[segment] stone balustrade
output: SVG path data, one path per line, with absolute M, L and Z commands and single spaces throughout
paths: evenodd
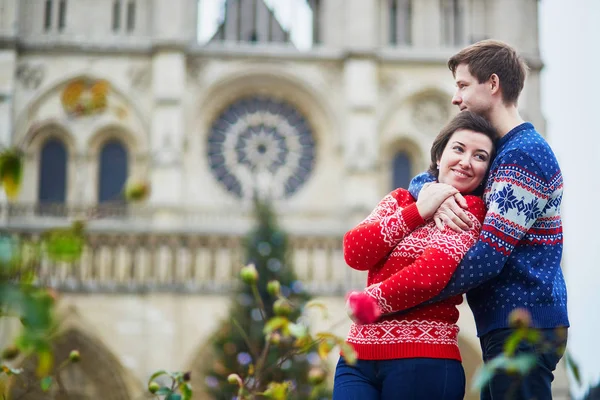
M 72 208 L 53 209 L 50 215 L 49 209 L 14 207 L 9 211 L 3 209 L 5 222 L 0 229 L 4 235 L 17 235 L 24 239 L 35 242 L 40 240 L 42 232 L 55 226 L 67 226 L 69 219 L 99 212 L 114 219 L 114 224 L 110 224 L 110 218 L 88 224 L 85 249 L 82 258 L 73 263 L 57 263 L 44 258 L 39 266 L 39 277 L 43 283 L 63 291 L 84 292 L 143 292 L 148 291 L 194 293 L 222 293 L 236 287 L 238 272 L 245 262 L 244 233 L 239 232 L 244 225 L 251 226 L 250 221 L 238 221 L 238 227 L 227 234 L 223 228 L 220 232 L 160 230 L 148 225 L 135 224 L 135 220 L 126 220 L 131 216 L 125 207 L 109 209 L 91 210 Z M 289 235 L 289 252 L 287 264 L 294 267 L 300 283 L 314 294 L 327 295 L 343 295 L 348 289 L 364 286 L 365 274 L 353 270 L 345 264 L 341 246 L 341 234 L 296 234 Z M 32 224 L 24 224 L 27 219 Z

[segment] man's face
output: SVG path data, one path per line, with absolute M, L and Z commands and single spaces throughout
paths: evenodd
M 490 91 L 490 86 L 489 82 L 480 83 L 470 72 L 467 64 L 459 64 L 455 72 L 456 92 L 452 99 L 452 104 L 457 105 L 461 111 L 468 110 L 483 116 L 487 117 L 492 107 L 493 101 Z

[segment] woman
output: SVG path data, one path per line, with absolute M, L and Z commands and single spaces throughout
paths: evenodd
M 484 118 L 467 111 L 459 113 L 439 134 L 432 145 L 430 171 L 439 181 L 423 188 L 416 203 L 406 189 L 397 189 L 385 196 L 368 218 L 344 235 L 344 256 L 348 265 L 357 270 L 368 270 L 368 283 L 364 292 L 350 294 L 347 300 L 354 322 L 346 339 L 357 351 L 358 361 L 354 366 L 347 365 L 342 355 L 337 365 L 334 386 L 334 400 L 358 399 L 362 400 L 421 399 L 451 400 L 464 398 L 465 377 L 457 342 L 458 328 L 456 324 L 459 314 L 456 306 L 462 302 L 461 296 L 411 310 L 398 317 L 386 314 L 410 308 L 432 298 L 445 287 L 461 259 L 477 239 L 486 210 L 482 199 L 472 194 L 482 192 L 483 183 L 495 151 L 496 131 Z M 447 229 L 439 230 L 431 219 L 439 206 L 445 199 L 458 193 L 464 195 L 472 225 L 470 230 L 460 233 Z M 379 314 L 384 316 L 374 323 Z M 370 316 L 368 310 L 376 310 Z

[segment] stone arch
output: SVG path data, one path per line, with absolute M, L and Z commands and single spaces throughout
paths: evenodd
M 95 157 L 105 143 L 111 140 L 116 140 L 121 141 L 132 155 L 137 154 L 146 154 L 149 150 L 149 144 L 147 138 L 142 135 L 137 134 L 131 131 L 128 127 L 117 124 L 110 124 L 101 127 L 94 132 L 87 142 L 85 147 L 88 154 Z
M 52 81 L 39 90 L 35 96 L 26 104 L 18 114 L 15 120 L 15 129 L 14 142 L 19 143 L 23 142 L 31 129 L 40 122 L 34 120 L 39 109 L 55 95 L 61 87 L 76 79 L 93 80 L 107 80 L 110 84 L 110 90 L 132 111 L 131 126 L 139 126 L 141 131 L 148 133 L 150 132 L 149 120 L 141 111 L 134 101 L 125 94 L 126 92 L 108 77 L 99 76 L 87 73 L 75 73 Z M 34 119 L 33 126 L 31 123 L 32 115 Z M 44 116 L 42 120 L 47 119 Z
M 261 66 L 244 66 L 243 70 L 227 75 L 216 81 L 207 89 L 204 96 L 200 99 L 197 109 L 201 110 L 199 125 L 202 132 L 206 132 L 212 121 L 234 101 L 247 96 L 258 95 L 268 96 L 285 101 L 294 106 L 309 120 L 318 141 L 324 141 L 329 137 L 324 133 L 333 133 L 332 139 L 336 146 L 340 146 L 339 129 L 335 112 L 333 106 L 326 100 L 328 96 L 308 82 L 294 75 L 269 66 L 259 65 Z
M 67 359 L 72 350 L 77 349 L 81 355 L 81 360 L 77 363 L 71 363 L 59 372 L 61 383 L 66 393 L 65 397 L 53 397 L 59 393 L 59 386 L 55 383 L 47 394 L 42 392 L 35 376 L 37 357 L 31 357 L 25 360 L 22 366 L 24 370 L 19 382 L 15 378 L 11 383 L 10 393 L 13 397 L 25 400 L 35 400 L 59 398 L 71 398 L 83 400 L 91 399 L 120 400 L 130 400 L 132 397 L 127 384 L 123 378 L 124 374 L 123 368 L 116 357 L 101 343 L 77 328 L 70 328 L 59 334 L 53 342 L 53 348 L 56 366 Z
M 31 127 L 18 145 L 26 154 L 24 162 L 22 191 L 19 196 L 19 200 L 30 203 L 36 203 L 39 195 L 39 188 L 41 152 L 48 140 L 57 139 L 65 146 L 67 152 L 66 175 L 66 199 L 67 203 L 71 201 L 73 189 L 72 180 L 74 173 L 73 165 L 77 157 L 77 147 L 75 138 L 69 127 L 56 120 L 47 120 L 38 123 Z
M 400 113 L 405 121 L 413 130 L 419 130 L 418 123 L 415 123 L 415 108 L 423 103 L 434 102 L 440 112 L 446 115 L 445 120 L 439 122 L 439 126 L 434 127 L 433 132 L 426 132 L 434 135 L 439 131 L 450 116 L 452 107 L 451 100 L 453 93 L 439 86 L 425 86 L 415 87 L 412 85 L 407 85 L 408 87 L 403 90 L 399 90 L 383 109 L 380 115 L 379 120 L 380 132 L 391 126 Z
M 57 139 L 63 142 L 69 154 L 75 154 L 77 149 L 74 136 L 67 125 L 65 125 L 58 121 L 53 120 L 49 120 L 38 123 L 34 126 L 23 136 L 22 141 L 18 145 L 28 155 L 32 155 L 38 153 L 43 145 L 48 139 L 53 138 Z

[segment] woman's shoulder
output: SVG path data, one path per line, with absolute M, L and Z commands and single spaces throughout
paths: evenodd
M 468 211 L 474 215 L 480 222 L 483 222 L 485 215 L 487 211 L 485 204 L 483 200 L 480 196 L 470 195 L 465 195 L 464 197 L 467 203 L 468 207 Z
M 399 188 L 397 188 L 387 195 L 392 197 L 397 201 L 399 206 L 405 206 L 415 202 L 415 200 L 407 189 Z

